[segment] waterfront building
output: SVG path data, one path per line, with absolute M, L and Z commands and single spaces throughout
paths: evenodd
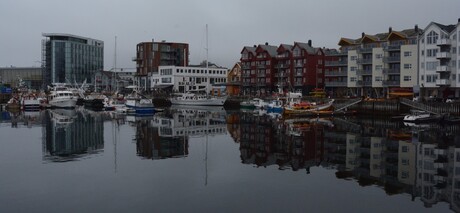
M 121 68 L 117 69 L 112 69 L 108 71 L 99 71 L 95 73 L 94 79 L 95 79 L 94 84 L 90 85 L 90 88 L 94 90 L 99 92 L 103 91 L 107 92 L 118 91 L 122 91 L 126 87 L 134 84 L 135 73 L 136 73 L 135 69 L 125 68 Z
M 400 31 L 395 31 L 390 27 L 388 32 L 371 35 L 362 33 L 361 38 L 355 39 L 341 38 L 338 44 L 340 47 L 338 51 L 330 51 L 326 54 L 330 57 L 326 63 L 326 89 L 330 92 L 337 96 L 344 95 L 373 97 L 375 98 L 388 97 L 392 95 L 398 95 L 397 91 L 402 88 L 406 91 L 413 92 L 414 86 L 417 86 L 417 70 L 418 64 L 417 59 L 417 38 L 422 32 L 417 25 L 413 28 Z
M 242 78 L 241 78 L 243 94 L 248 95 L 268 96 L 279 91 L 280 87 L 284 92 L 291 91 L 302 92 L 305 96 L 315 88 L 324 88 L 324 54 L 322 48 L 313 48 L 310 39 L 307 43 L 295 42 L 294 45 L 282 44 L 278 47 L 267 44 L 250 47 L 246 46 L 241 52 L 241 56 L 240 60 L 242 68 Z
M 136 55 L 133 59 L 136 63 L 136 73 L 138 85 L 144 88 L 150 88 L 151 86 L 147 80 L 150 75 L 154 74 L 158 74 L 160 66 L 189 66 L 189 60 L 188 58 L 189 54 L 189 45 L 186 43 L 180 43 L 161 41 L 163 42 L 154 42 L 152 39 L 152 42 L 142 42 L 136 45 Z
M 232 96 L 236 96 L 240 94 L 241 88 L 240 89 L 241 83 L 241 64 L 239 61 L 237 64 L 236 62 L 232 69 L 229 70 L 227 78 L 227 89 L 228 95 Z
M 9 85 L 14 88 L 18 88 L 21 80 L 26 87 L 30 89 L 35 89 L 37 90 L 41 88 L 42 84 L 42 68 L 38 67 L 7 67 L 3 68 L 0 68 L 0 84 L 5 84 Z
M 169 91 L 183 93 L 191 91 L 202 91 L 207 93 L 216 92 L 216 95 L 222 95 L 226 94 L 226 86 L 228 69 L 216 66 L 208 66 L 210 67 L 202 66 L 159 66 L 159 72 L 153 73 L 149 76 L 149 80 L 151 87 L 148 89 L 161 89 Z
M 43 77 L 43 82 L 45 86 L 54 83 L 72 83 L 74 82 L 81 83 L 86 80 L 89 83 L 93 83 L 94 72 L 103 70 L 104 46 L 103 41 L 69 34 L 51 33 L 41 34 L 46 38 L 42 40 L 42 55 Z
M 420 73 L 419 78 L 421 93 L 421 97 L 430 97 L 428 96 L 447 98 L 460 97 L 460 55 L 458 54 L 460 51 L 460 20 L 459 18 L 458 23 L 450 25 L 443 25 L 438 23 L 432 22 L 426 27 L 423 34 L 419 38 Z

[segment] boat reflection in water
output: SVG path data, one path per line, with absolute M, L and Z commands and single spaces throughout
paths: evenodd
M 189 141 L 190 137 L 199 137 L 214 134 L 226 134 L 225 110 L 220 107 L 218 111 L 214 111 L 214 107 L 208 107 L 200 109 L 189 106 L 181 108 L 180 106 L 173 106 L 171 109 L 163 113 L 157 113 L 152 118 L 138 119 L 135 121 L 136 127 L 136 136 L 137 154 L 146 159 L 162 159 L 169 158 L 186 157 L 188 154 Z
M 104 141 L 103 134 L 104 130 L 101 116 L 90 114 L 84 110 L 62 109 L 51 109 L 46 111 L 43 128 L 43 155 L 44 161 L 51 162 L 63 162 L 76 160 L 80 158 L 99 153 L 103 151 L 104 145 Z
M 260 168 L 275 165 L 281 170 L 289 169 L 294 171 L 304 169 L 309 173 L 311 167 L 322 167 L 336 170 L 336 177 L 349 181 L 355 181 L 361 186 L 379 186 L 389 195 L 405 193 L 410 195 L 414 199 L 419 197 L 426 207 L 430 207 L 439 202 L 448 202 L 452 210 L 460 213 L 460 126 L 441 126 L 437 125 L 419 126 L 406 126 L 401 122 L 390 121 L 389 119 L 356 118 L 306 119 L 297 119 L 291 120 L 273 119 L 269 116 L 255 116 L 251 113 L 240 112 L 233 115 L 231 135 L 234 139 L 240 143 L 240 151 L 242 164 L 253 164 Z

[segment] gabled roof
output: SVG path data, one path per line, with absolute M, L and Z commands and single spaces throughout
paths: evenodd
M 242 50 L 241 53 L 242 53 L 246 50 L 249 52 L 254 54 L 255 56 L 256 47 L 245 46 Z
M 296 42 L 294 42 L 294 46 L 293 49 L 296 45 L 297 46 L 301 48 L 306 50 L 307 52 L 307 53 L 311 54 L 315 54 L 316 52 L 315 48 L 311 47 L 308 43 Z
M 448 33 L 450 33 L 456 29 L 456 25 L 443 25 L 435 22 L 431 22 L 436 25 L 444 31 Z
M 277 50 L 278 52 L 281 51 L 287 51 L 291 52 L 293 47 L 293 45 L 283 44 L 281 44 Z
M 277 51 L 278 47 L 270 45 L 259 45 L 256 50 L 257 53 L 259 49 L 259 48 L 267 52 L 271 57 L 275 57 L 277 55 Z
M 353 39 L 345 38 L 341 38 L 339 41 L 338 45 L 340 46 L 353 45 L 354 45 L 358 44 L 358 41 Z

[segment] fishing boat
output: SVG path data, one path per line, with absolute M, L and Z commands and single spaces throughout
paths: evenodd
M 277 99 L 270 101 L 267 105 L 267 112 L 270 113 L 270 112 L 277 113 L 282 113 L 283 111 L 283 102 L 281 100 Z
M 240 102 L 240 108 L 243 109 L 255 109 L 255 106 L 252 100 L 246 100 L 248 101 L 244 101 Z
M 188 92 L 184 93 L 175 93 L 170 99 L 171 103 L 174 105 L 186 105 L 205 106 L 223 106 L 226 100 L 227 100 L 227 96 L 209 96 L 209 95 L 192 92 Z
M 34 94 L 30 94 L 32 93 L 25 95 L 24 94 L 21 98 L 21 104 L 23 109 L 26 110 L 39 110 L 42 102 L 43 100 L 42 98 L 38 97 Z
M 75 96 L 72 90 L 69 89 L 69 88 L 62 84 L 54 84 L 53 87 L 50 87 L 50 93 L 48 96 L 48 103 L 51 107 L 60 108 L 75 108 L 77 101 L 78 97 Z
M 153 100 L 146 97 L 135 91 L 133 91 L 133 93 L 127 96 L 126 99 L 125 103 L 126 107 L 130 108 L 134 110 L 136 114 L 153 114 L 155 111 L 154 106 L 152 101 Z M 128 112 L 130 112 L 129 109 Z

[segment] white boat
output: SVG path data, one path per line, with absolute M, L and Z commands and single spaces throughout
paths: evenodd
M 34 95 L 23 95 L 21 98 L 21 104 L 23 109 L 26 110 L 35 110 L 39 109 L 42 101 L 42 98 L 37 97 Z
M 77 100 L 78 99 L 74 94 L 72 90 L 71 90 L 67 87 L 65 85 L 55 84 L 54 86 L 50 88 L 50 93 L 48 96 L 48 103 L 51 107 L 62 108 L 73 108 L 76 106 Z
M 263 100 L 259 98 L 254 98 L 252 101 L 252 102 L 254 105 L 256 109 L 265 109 L 268 105 L 268 103 Z
M 129 108 L 134 109 L 136 114 L 153 114 L 155 111 L 154 106 L 152 100 L 145 97 L 136 92 L 133 92 L 132 94 L 126 97 L 125 105 Z
M 205 94 L 201 94 L 189 92 L 186 93 L 177 93 L 173 95 L 174 96 L 170 98 L 171 103 L 174 105 L 185 105 L 206 106 L 223 106 L 226 100 L 227 100 L 227 96 L 222 96 L 218 97 L 214 96 L 209 96 Z
M 283 109 L 283 102 L 281 100 L 277 99 L 270 101 L 267 106 L 267 112 L 280 113 L 282 113 Z
M 439 116 L 437 116 L 433 115 L 428 112 L 419 110 L 411 110 L 411 114 L 405 115 L 403 119 L 404 122 L 410 122 L 414 123 L 421 122 L 429 122 L 439 120 Z

